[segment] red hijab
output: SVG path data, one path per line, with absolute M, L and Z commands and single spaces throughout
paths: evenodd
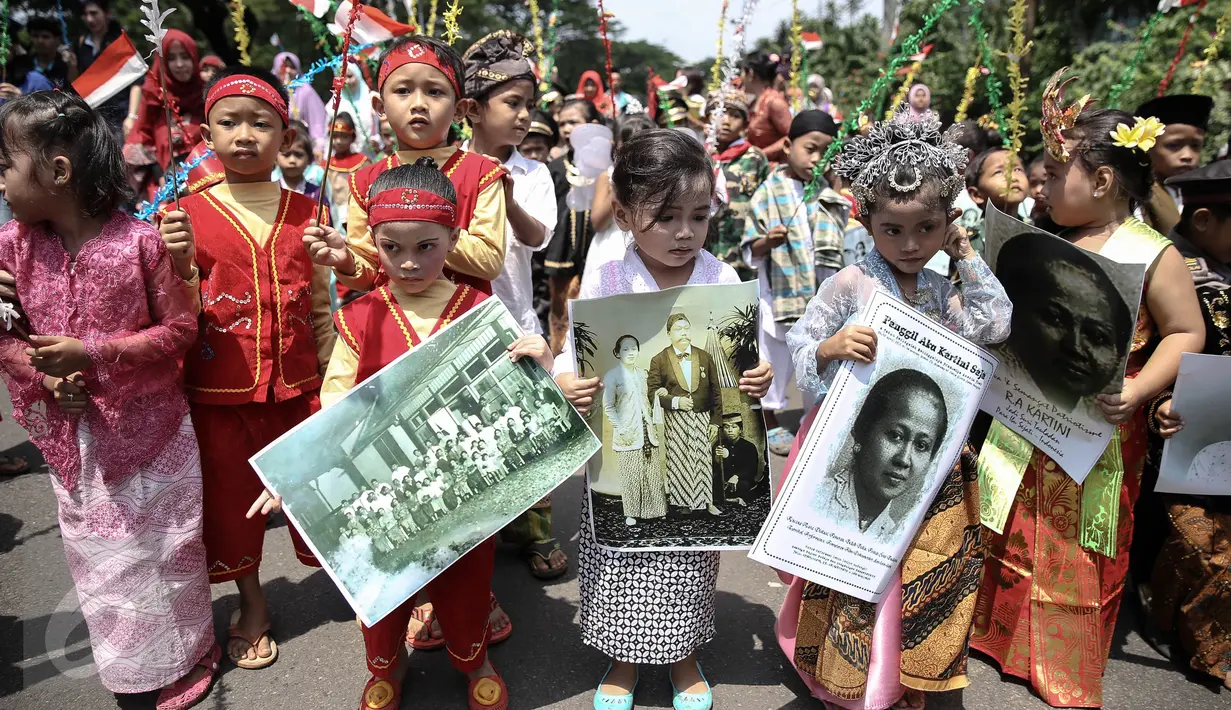
M 179 43 L 193 61 L 190 81 L 178 82 L 168 71 L 166 77 L 168 94 L 174 99 L 180 119 L 176 134 L 175 154 L 186 154 L 200 139 L 200 125 L 205 121 L 203 83 L 200 77 L 200 63 L 198 45 L 186 32 L 170 28 L 162 40 L 162 55 L 156 58 L 147 74 L 141 89 L 142 93 L 141 115 L 138 122 L 141 126 L 130 133 L 129 142 L 139 142 L 148 145 L 151 138 L 159 165 L 166 167 L 172 156 L 172 150 L 168 138 L 159 77 L 161 63 L 174 44 Z
M 584 89 L 587 81 L 593 82 L 597 91 L 594 97 L 589 99 L 598 109 L 601 114 L 606 118 L 611 117 L 612 103 L 605 91 L 603 83 L 598 72 L 594 70 L 588 70 L 582 74 L 578 84 L 576 93 L 580 95 L 584 98 L 586 97 Z

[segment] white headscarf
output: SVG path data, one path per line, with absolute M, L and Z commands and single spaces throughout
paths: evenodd
M 348 79 L 357 79 L 357 86 L 352 90 L 349 80 L 344 86 L 341 95 L 341 111 L 349 113 L 355 121 L 356 129 L 356 151 L 372 157 L 375 155 L 372 139 L 379 141 L 379 125 L 376 121 L 375 112 L 372 106 L 373 93 L 368 86 L 358 66 L 348 63 L 347 72 Z

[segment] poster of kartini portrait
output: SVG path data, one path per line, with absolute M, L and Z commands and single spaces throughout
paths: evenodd
M 982 408 L 1056 461 L 1071 478 L 1081 484 L 1110 442 L 1116 427 L 1106 421 L 1095 399 L 1100 394 L 1116 394 L 1121 389 L 1136 322 L 1146 265 L 1116 262 L 1009 217 L 989 205 L 985 225 L 985 258 L 1014 304 L 1009 340 L 992 348 L 1001 363 Z
M 501 302 L 490 298 L 352 389 L 344 397 L 291 430 L 250 460 L 267 487 L 282 496 L 284 509 L 362 621 L 369 625 L 380 620 L 448 567 L 557 487 L 600 447 L 584 421 L 567 402 L 549 374 L 530 358 L 512 362 L 506 348 L 523 333 Z
M 737 390 L 740 373 L 757 365 L 758 294 L 756 282 L 738 284 L 693 286 L 570 302 L 573 344 L 580 376 L 602 378 L 601 402 L 591 410 L 590 422 L 603 444 L 601 455 L 591 460 L 588 470 L 595 539 L 602 546 L 620 550 L 748 549 L 770 507 L 766 433 L 758 403 Z
M 876 360 L 869 364 L 846 362 L 839 370 L 750 554 L 750 558 L 823 586 L 874 603 L 881 598 L 933 500 L 960 453 L 981 400 L 998 362 L 991 354 L 883 292 L 876 293 L 857 321 L 878 333 Z
M 1205 495 L 1231 495 L 1231 410 L 1226 403 L 1231 402 L 1231 356 L 1183 353 L 1179 373 L 1173 391 L 1172 408 L 1184 421 L 1184 428 L 1164 443 L 1159 479 L 1155 489 L 1160 492 Z

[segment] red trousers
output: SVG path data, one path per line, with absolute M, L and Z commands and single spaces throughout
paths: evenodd
M 204 520 L 203 534 L 207 557 L 209 581 L 214 584 L 232 581 L 256 572 L 261 562 L 267 516 L 257 514 L 249 520 L 244 516 L 265 488 L 249 463 L 248 459 L 320 408 L 318 395 L 314 392 L 281 402 L 258 402 L 233 405 L 190 404 L 190 413 L 200 446 L 203 489 Z M 295 529 L 287 522 L 296 556 L 303 564 L 316 567 L 321 566 Z
M 425 587 L 442 630 L 451 662 L 460 672 L 467 673 L 480 669 L 485 660 L 489 632 L 490 584 L 494 568 L 495 538 L 490 538 L 455 562 Z M 378 678 L 389 678 L 400 646 L 404 641 L 416 600 L 412 597 L 371 627 L 362 626 L 369 671 Z

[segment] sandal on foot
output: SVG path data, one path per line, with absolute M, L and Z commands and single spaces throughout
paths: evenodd
M 28 463 L 24 458 L 12 456 L 0 456 L 0 475 L 11 476 L 22 475 L 30 471 L 30 467 Z
M 621 695 L 611 695 L 603 692 L 602 687 L 611 671 L 613 665 L 609 664 L 607 671 L 600 682 L 593 701 L 593 710 L 633 710 L 635 706 L 634 697 L 636 686 L 639 681 L 639 672 L 629 693 Z
M 501 676 L 497 675 L 481 677 L 470 681 L 468 685 L 468 696 L 469 710 L 508 710 L 508 693 L 506 685 Z
M 562 550 L 559 544 L 554 538 L 530 543 L 526 548 L 525 557 L 531 573 L 537 579 L 546 581 L 559 578 L 568 572 L 568 562 L 566 556 L 564 565 L 555 569 L 551 568 L 550 560 L 552 553 Z M 540 570 L 535 564 L 535 559 L 541 559 L 548 568 Z
M 488 643 L 489 646 L 498 644 L 508 639 L 512 632 L 513 628 L 511 618 L 510 618 L 507 624 L 499 631 L 492 629 L 490 635 Z M 489 613 L 502 608 L 493 591 L 490 595 L 490 602 Z
M 266 623 L 255 637 L 251 637 L 240 631 L 237 626 L 237 621 L 241 611 L 237 609 L 232 615 L 228 633 L 228 642 L 233 639 L 239 639 L 245 641 L 257 654 L 257 658 L 251 660 L 244 657 L 239 657 L 232 655 L 228 652 L 228 657 L 237 667 L 247 670 L 259 670 L 269 667 L 277 660 L 279 653 L 277 644 L 269 634 L 270 624 Z M 268 639 L 270 650 L 270 656 L 266 658 L 259 655 L 259 641 L 264 637 Z
M 443 636 L 436 638 L 431 638 L 431 629 L 435 621 L 434 611 L 426 609 L 422 606 L 415 606 L 412 612 L 412 619 L 420 622 L 428 631 L 428 639 L 418 639 L 415 633 L 408 628 L 406 636 L 407 643 L 417 651 L 430 651 L 437 650 L 445 646 L 446 642 Z
M 198 678 L 190 683 L 187 679 L 192 674 L 191 669 L 184 677 L 172 684 L 161 689 L 157 699 L 156 710 L 182 710 L 194 706 L 206 697 L 218 671 L 222 653 L 221 648 L 215 643 L 209 652 L 199 660 L 194 667 L 202 667 L 208 670 L 207 674 Z
M 361 697 L 360 710 L 397 710 L 400 704 L 401 696 L 401 687 L 390 680 L 371 676 L 367 682 Z

